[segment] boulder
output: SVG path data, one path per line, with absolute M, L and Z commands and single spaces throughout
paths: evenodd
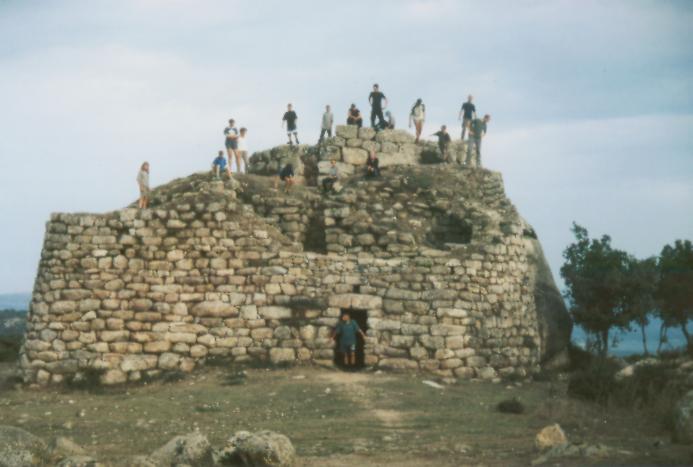
M 262 431 L 253 433 L 245 431 L 239 431 L 229 438 L 225 446 L 214 454 L 216 464 L 225 465 L 258 466 L 288 466 L 292 464 L 295 456 L 295 450 L 289 438 L 281 434 L 269 431 Z
M 569 343 L 573 324 L 562 297 L 556 285 L 552 274 L 545 257 L 540 243 L 532 227 L 523 220 L 523 240 L 526 248 L 529 267 L 528 273 L 533 280 L 534 288 L 534 293 L 540 337 L 540 353 L 542 363 L 547 362 L 567 348 Z
M 180 464 L 195 465 L 209 465 L 212 461 L 212 449 L 207 437 L 197 432 L 193 432 L 188 434 L 176 436 L 163 446 L 152 452 L 149 458 L 156 465 L 176 465 Z
M 559 424 L 553 424 L 545 427 L 535 436 L 535 446 L 538 450 L 543 451 L 557 446 L 566 445 L 568 441 L 566 436 Z
M 674 411 L 674 438 L 677 442 L 687 444 L 693 443 L 693 389 L 685 394 L 683 398 L 676 404 Z
M 87 451 L 69 438 L 60 436 L 52 441 L 49 446 L 50 456 L 54 459 L 61 459 L 78 456 L 88 456 Z
M 11 426 L 4 425 L 0 425 L 0 467 L 35 466 L 47 465 L 49 456 L 47 447 L 43 440 L 22 429 Z

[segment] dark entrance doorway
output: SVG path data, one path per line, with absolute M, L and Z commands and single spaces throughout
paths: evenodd
M 347 308 L 349 309 L 341 309 L 340 314 L 340 323 L 344 313 L 349 313 L 352 320 L 356 322 L 361 330 L 366 333 L 368 329 L 368 310 Z M 354 368 L 361 369 L 365 366 L 365 341 L 361 335 L 357 335 L 356 352 L 355 351 L 356 363 Z M 344 369 L 350 368 L 344 364 L 344 355 L 339 350 L 339 342 L 335 342 L 335 353 L 334 361 L 337 366 Z

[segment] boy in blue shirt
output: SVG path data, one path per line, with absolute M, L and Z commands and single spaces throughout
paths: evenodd
M 349 313 L 345 312 L 342 316 L 333 333 L 333 339 L 338 341 L 338 351 L 344 355 L 344 365 L 348 367 L 354 367 L 356 364 L 356 354 L 357 334 L 359 334 L 365 339 L 365 335 L 356 322 L 352 320 Z
M 226 159 L 224 155 L 223 151 L 220 150 L 217 157 L 213 160 L 212 169 L 213 173 L 217 179 L 220 179 L 222 173 L 226 173 L 230 177 L 230 173 L 228 168 Z

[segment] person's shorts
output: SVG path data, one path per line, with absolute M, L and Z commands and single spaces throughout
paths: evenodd
M 287 133 L 290 133 L 297 132 L 297 127 L 295 126 L 291 127 L 287 127 Z
M 285 180 L 290 179 L 293 177 L 291 176 L 287 176 L 279 175 L 280 180 L 283 181 L 287 181 Z
M 143 197 L 149 197 L 150 195 L 150 190 L 147 186 L 147 188 L 140 188 L 140 196 Z
M 462 124 L 462 126 L 467 126 L 471 123 L 472 119 L 473 118 L 469 118 L 463 117 Z
M 236 140 L 228 139 L 227 139 L 225 144 L 227 149 L 231 149 L 236 150 L 238 146 L 238 142 Z
M 356 349 L 356 344 L 354 343 L 340 343 L 339 350 L 343 353 L 355 353 Z

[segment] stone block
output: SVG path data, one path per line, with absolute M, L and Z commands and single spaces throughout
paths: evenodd
M 288 348 L 273 348 L 269 350 L 270 362 L 276 364 L 287 362 L 292 362 L 296 360 L 295 352 L 294 349 Z

